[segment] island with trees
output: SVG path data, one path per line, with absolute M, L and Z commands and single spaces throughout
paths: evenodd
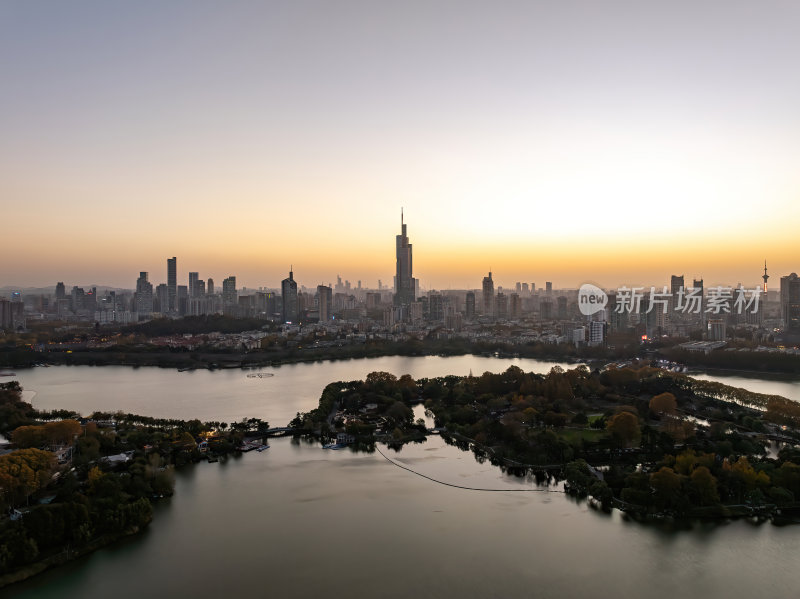
M 379 440 L 395 446 L 435 432 L 510 471 L 547 473 L 546 479 L 564 480 L 566 490 L 574 495 L 589 496 L 594 504 L 605 509 L 617 508 L 636 518 L 721 518 L 748 516 L 791 522 L 800 509 L 800 404 L 779 396 L 764 395 L 710 381 L 699 380 L 645 364 L 591 370 L 583 365 L 567 371 L 555 366 L 548 374 L 529 373 L 513 365 L 503 373 L 419 379 L 378 372 L 369 374 L 364 381 L 337 382 L 327 386 L 316 409 L 296 417 L 293 424 L 326 439 L 342 433 L 350 436 L 362 449 Z M 411 406 L 422 402 L 435 419 L 436 431 L 427 430 L 423 421 L 414 421 Z

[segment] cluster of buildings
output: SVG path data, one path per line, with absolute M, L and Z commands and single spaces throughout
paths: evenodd
M 236 276 L 228 276 L 218 287 L 212 278 L 201 279 L 198 272 L 188 272 L 188 285 L 179 284 L 177 257 L 167 259 L 167 282 L 154 285 L 147 272 L 140 272 L 134 290 L 105 290 L 101 295 L 96 288 L 71 287 L 69 294 L 63 281 L 56 285 L 54 294 L 25 295 L 15 292 L 11 298 L 0 299 L 0 329 L 23 330 L 28 318 L 94 322 L 100 325 L 133 323 L 158 317 L 173 318 L 196 315 L 223 314 L 233 317 L 261 319 L 286 325 L 307 325 L 316 323 L 334 331 L 343 328 L 387 334 L 430 332 L 480 334 L 482 330 L 505 324 L 522 335 L 561 342 L 596 345 L 604 343 L 609 333 L 622 332 L 635 333 L 645 339 L 662 336 L 697 337 L 711 341 L 724 341 L 730 328 L 749 327 L 756 335 L 781 330 L 784 334 L 800 336 L 800 278 L 796 273 L 781 278 L 780 292 L 768 289 L 765 263 L 759 309 L 747 312 L 707 310 L 712 290 L 705 289 L 703 279 L 693 279 L 690 287 L 683 275 L 671 277 L 670 285 L 662 287 L 667 300 L 658 300 L 644 292 L 634 311 L 618 310 L 621 290 L 609 291 L 606 307 L 589 317 L 580 312 L 578 290 L 554 290 L 551 281 L 538 289 L 535 283 L 519 282 L 512 288 L 496 287 L 491 269 L 477 289 L 420 292 L 419 280 L 413 277 L 413 247 L 401 212 L 401 231 L 396 237 L 396 265 L 393 289 L 378 282 L 377 290 L 353 285 L 337 276 L 336 285 L 298 286 L 292 268 L 278 289 L 237 289 Z M 695 291 L 699 309 L 688 313 L 679 306 L 685 291 Z

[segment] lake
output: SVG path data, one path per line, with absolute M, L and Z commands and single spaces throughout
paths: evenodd
M 627 521 L 620 513 L 602 514 L 560 492 L 561 486 L 538 487 L 531 481 L 506 475 L 499 469 L 432 436 L 426 443 L 406 446 L 399 453 L 383 450 L 390 458 L 418 472 L 445 482 L 488 490 L 468 491 L 437 484 L 393 465 L 379 454 L 323 450 L 317 445 L 285 439 L 273 439 L 270 450 L 184 468 L 178 472 L 175 497 L 157 504 L 153 523 L 144 533 L 4 591 L 18 599 L 127 597 L 246 596 L 318 597 L 322 595 L 368 597 L 688 597 L 796 597 L 800 579 L 795 557 L 800 554 L 800 529 L 739 521 L 722 524 L 700 524 L 682 531 Z M 119 409 L 156 416 L 231 421 L 252 415 L 282 426 L 298 412 L 313 408 L 325 383 L 357 379 L 376 369 L 419 377 L 504 370 L 510 364 L 545 373 L 551 362 L 467 357 L 385 358 L 293 365 L 247 371 L 183 372 L 153 368 L 99 367 L 51 367 L 18 372 L 19 378 L 37 408 L 69 407 L 82 412 Z M 798 382 L 763 379 L 764 383 L 797 400 Z M 247 372 L 272 372 L 271 378 L 247 378 Z M 746 387 L 761 392 L 759 380 L 749 379 Z

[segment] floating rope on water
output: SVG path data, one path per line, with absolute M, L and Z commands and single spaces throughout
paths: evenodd
M 516 488 L 477 488 L 454 484 L 439 480 L 421 473 L 401 464 L 393 460 L 383 453 L 376 443 L 375 448 L 390 464 L 433 482 L 446 486 L 465 490 L 491 492 L 532 492 L 555 493 L 564 493 L 563 490 L 544 488 L 526 488 L 522 489 Z

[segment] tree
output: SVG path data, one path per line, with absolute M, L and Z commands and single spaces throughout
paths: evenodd
M 717 488 L 717 480 L 705 466 L 698 466 L 692 473 L 690 477 L 692 486 L 697 496 L 698 500 L 701 505 L 714 505 L 720 502 L 719 494 Z
M 625 447 L 629 447 L 637 441 L 641 436 L 638 417 L 632 413 L 627 411 L 623 411 L 611 417 L 608 421 L 606 428 L 619 443 Z
M 368 374 L 365 380 L 366 384 L 371 386 L 381 384 L 393 384 L 397 382 L 397 378 L 393 374 L 383 371 L 375 371 Z
M 44 446 L 46 442 L 44 427 L 40 426 L 32 425 L 30 426 L 22 426 L 15 429 L 11 434 L 11 440 L 18 448 L 39 448 Z
M 387 411 L 386 416 L 387 420 L 395 424 L 400 425 L 410 422 L 413 417 L 413 410 L 400 401 L 395 401 Z
M 667 507 L 674 504 L 679 494 L 681 486 L 681 477 L 669 467 L 662 467 L 659 471 L 650 475 L 650 484 L 654 491 L 655 495 L 656 504 L 662 507 Z
M 672 393 L 667 392 L 654 396 L 649 403 L 649 408 L 651 412 L 658 414 L 666 414 L 671 415 L 675 413 L 677 408 L 677 401 L 675 397 Z
M 26 499 L 30 494 L 46 485 L 50 479 L 50 475 L 56 459 L 52 453 L 35 449 L 22 449 L 0 457 L 0 488 L 3 494 L 3 501 L 11 505 Z
M 191 451 L 196 448 L 197 444 L 194 437 L 188 431 L 184 431 L 181 435 L 178 441 L 178 445 L 183 449 Z

